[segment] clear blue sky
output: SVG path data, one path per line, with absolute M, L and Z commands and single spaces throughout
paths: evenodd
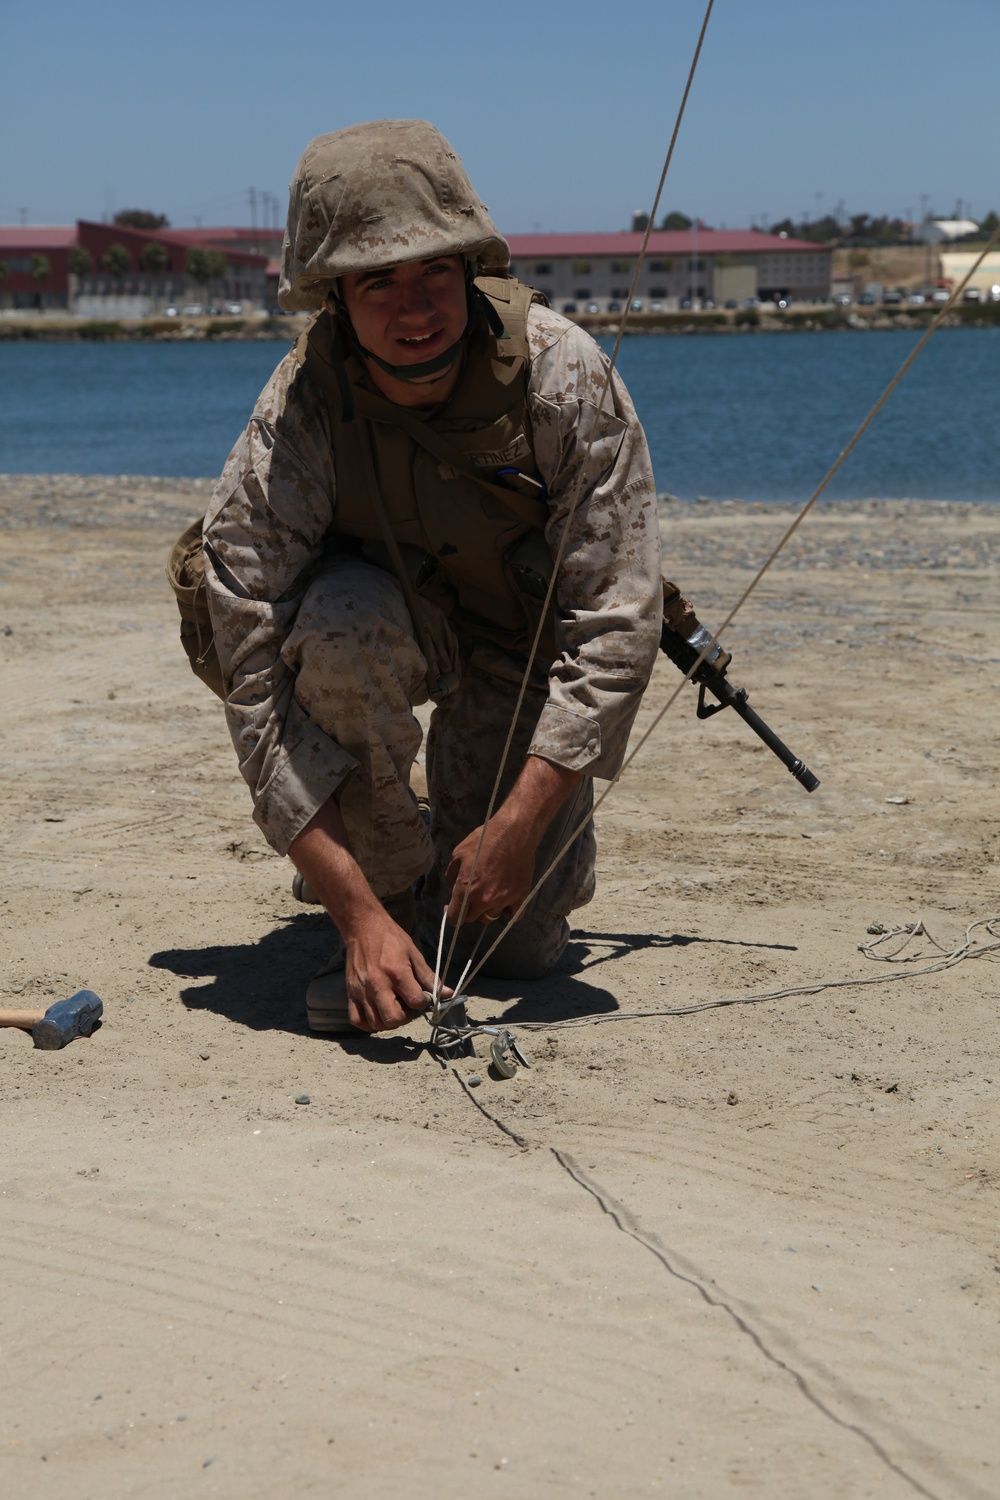
M 249 187 L 278 195 L 284 216 L 288 179 L 308 138 L 359 120 L 413 114 L 431 119 L 451 138 L 502 230 L 623 229 L 634 209 L 649 207 L 705 0 L 476 4 L 463 0 L 263 3 L 259 0 L 170 0 L 165 4 L 5 0 L 0 11 L 0 222 L 68 223 L 130 206 L 167 212 L 173 224 L 250 223 Z M 939 214 L 949 214 L 959 198 L 979 217 L 999 204 L 997 94 L 1000 36 L 999 0 L 842 0 L 832 7 L 809 0 L 718 0 L 667 190 L 665 205 L 732 227 L 846 205 L 847 212 L 920 214 L 922 198 Z

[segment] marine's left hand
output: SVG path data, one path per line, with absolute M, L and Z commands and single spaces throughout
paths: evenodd
M 487 827 L 477 862 L 476 855 L 482 833 L 480 825 L 456 846 L 446 875 L 451 893 L 447 916 L 452 926 L 458 923 L 467 889 L 469 896 L 462 919 L 465 923 L 494 920 L 504 914 L 512 916 L 525 901 L 534 882 L 535 855 L 540 842 L 552 818 L 580 780 L 580 774 L 535 756 L 529 756 L 512 790 Z
M 453 925 L 458 923 L 467 888 L 469 897 L 462 920 L 467 923 L 494 920 L 504 914 L 512 915 L 526 898 L 533 883 L 535 846 L 518 837 L 516 829 L 504 822 L 502 808 L 489 823 L 477 862 L 476 854 L 483 828 L 477 828 L 456 846 L 446 875 L 452 897 L 448 908 L 448 920 Z M 470 890 L 469 881 L 475 863 Z

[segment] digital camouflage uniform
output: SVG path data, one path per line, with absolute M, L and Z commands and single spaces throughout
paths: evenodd
M 431 604 L 422 609 L 423 641 L 460 682 L 434 709 L 426 754 L 432 825 L 426 829 L 407 784 L 422 735 L 411 706 L 427 700 L 427 666 L 394 572 L 367 563 L 333 534 L 338 500 L 328 402 L 292 352 L 279 364 L 228 460 L 204 519 L 205 569 L 217 650 L 227 688 L 226 716 L 259 825 L 271 845 L 282 854 L 330 795 L 336 794 L 354 855 L 377 896 L 396 894 L 424 875 L 423 937 L 429 939 L 446 898 L 445 875 L 455 845 L 482 822 L 513 713 L 525 657 L 462 630 Z M 501 791 L 506 796 L 529 753 L 585 774 L 541 841 L 537 869 L 542 870 L 592 805 L 592 778 L 615 775 L 657 651 L 661 619 L 660 552 L 655 490 L 645 440 L 626 390 L 615 376 L 600 406 L 608 361 L 593 339 L 558 314 L 535 304 L 527 312 L 527 409 L 537 471 L 547 490 L 546 540 L 554 556 L 569 512 L 576 503 L 555 589 L 555 659 L 538 663 L 524 701 Z M 595 845 L 590 822 L 494 955 L 491 972 L 526 976 L 543 972 L 560 956 L 568 937 L 567 914 L 593 895 Z M 323 217 L 312 196 L 294 183 L 283 295 L 287 306 L 319 305 L 322 299 L 307 274 L 289 286 L 288 261 L 323 266 Z M 442 253 L 431 237 L 415 238 L 401 256 L 395 236 L 396 261 Z M 494 268 L 502 270 L 506 245 L 499 238 L 486 241 Z M 367 265 L 376 224 L 358 247 L 358 268 Z M 292 225 L 313 224 L 313 240 L 295 242 Z M 351 211 L 367 226 L 372 218 L 361 203 Z

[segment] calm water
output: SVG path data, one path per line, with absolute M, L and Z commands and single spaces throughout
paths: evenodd
M 810 492 L 919 336 L 911 331 L 629 338 L 623 344 L 619 363 L 649 437 L 658 488 L 689 498 L 802 499 Z M 0 345 L 0 395 L 5 413 L 0 442 L 0 472 L 67 472 L 204 476 L 216 475 L 284 345 L 272 343 Z M 938 333 L 828 491 L 831 498 L 900 497 L 1000 500 L 1000 330 L 967 330 Z

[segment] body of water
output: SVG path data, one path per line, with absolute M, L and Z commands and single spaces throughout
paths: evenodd
M 806 498 L 915 343 L 918 333 L 894 331 L 625 338 L 618 362 L 649 438 L 658 488 L 682 497 L 800 500 Z M 284 347 L 280 342 L 134 344 L 0 343 L 0 395 L 6 415 L 0 438 L 0 473 L 77 472 L 202 477 L 216 475 Z M 1000 329 L 957 329 L 937 333 L 826 494 L 831 498 L 906 497 L 991 501 L 1000 498 Z

